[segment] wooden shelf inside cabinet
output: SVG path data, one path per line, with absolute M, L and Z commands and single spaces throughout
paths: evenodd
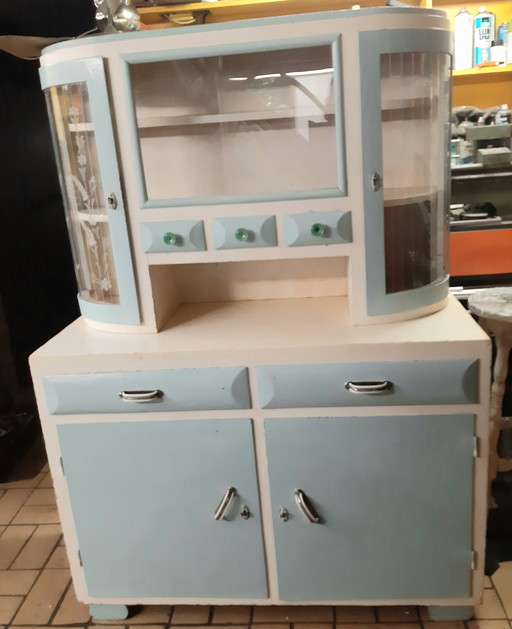
M 332 10 L 351 9 L 354 3 L 352 0 L 219 0 L 217 1 L 208 1 L 150 7 L 142 7 L 138 9 L 143 24 L 149 29 L 156 29 L 185 26 L 192 24 L 212 23 L 263 17 L 288 15 Z M 364 7 L 382 7 L 386 3 L 382 0 L 365 0 L 360 5 Z M 428 0 L 407 0 L 411 6 L 424 6 Z
M 503 80 L 512 80 L 512 64 L 507 64 L 509 65 L 499 67 L 497 66 L 493 67 L 471 68 L 463 70 L 454 70 L 452 74 L 455 86 L 458 83 L 460 78 L 467 77 L 484 77 L 488 78 L 489 75 L 500 75 Z M 508 74 L 509 76 L 504 76 Z

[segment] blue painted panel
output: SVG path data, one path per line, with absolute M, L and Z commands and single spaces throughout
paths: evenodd
M 170 253 L 184 251 L 204 251 L 206 247 L 203 224 L 202 221 L 192 221 L 169 221 L 161 222 L 141 223 L 140 227 L 142 247 L 144 252 L 149 253 Z M 164 235 L 171 233 L 176 236 L 175 242 L 164 241 Z
M 63 462 L 89 596 L 126 598 L 161 597 L 243 597 L 266 598 L 267 591 L 251 423 L 248 419 L 160 422 L 94 423 L 57 426 Z M 237 495 L 223 520 L 215 521 L 213 514 L 228 487 L 236 487 Z M 247 505 L 252 515 L 247 521 L 239 516 L 242 505 Z
M 213 245 L 217 249 L 235 249 L 277 246 L 276 224 L 274 216 L 243 216 L 241 217 L 234 217 L 216 218 L 212 220 Z M 241 240 L 236 237 L 241 232 L 247 236 L 247 240 Z
M 102 373 L 94 373 L 48 376 L 43 379 L 48 409 L 51 414 L 106 413 L 129 413 L 198 410 L 222 410 L 247 408 L 251 406 L 247 373 L 247 369 L 242 367 L 225 367 L 223 368 L 208 368 Z M 125 402 L 119 395 L 121 391 L 152 391 L 159 389 L 161 396 L 149 402 Z
M 413 29 L 388 30 L 363 32 L 359 34 L 359 48 L 361 64 L 365 71 L 361 74 L 361 111 L 364 122 L 363 137 L 363 177 L 367 303 L 367 315 L 377 315 L 392 314 L 423 307 L 440 301 L 448 295 L 449 289 L 448 276 L 424 287 L 386 295 L 385 277 L 383 190 L 374 191 L 371 186 L 371 177 L 373 173 L 383 174 L 382 139 L 381 132 L 380 55 L 385 53 L 408 52 L 450 53 L 452 48 L 451 43 L 451 34 L 445 31 Z
M 104 194 L 104 199 L 109 225 L 111 240 L 120 298 L 120 303 L 109 305 L 86 302 L 80 298 L 79 303 L 84 316 L 106 323 L 139 324 L 140 320 L 138 303 L 121 187 L 110 110 L 109 96 L 107 89 L 103 58 L 89 58 L 81 60 L 74 60 L 40 68 L 40 78 L 43 89 L 58 85 L 86 82 L 87 86 Z M 118 201 L 116 210 L 108 208 L 107 197 L 113 193 Z
M 299 214 L 294 214 L 285 216 L 283 222 L 285 245 L 290 246 L 321 245 L 338 244 L 343 243 L 352 242 L 351 212 L 330 211 L 332 212 L 310 212 Z M 322 230 L 314 230 L 315 225 L 321 226 Z
M 478 361 L 464 360 L 389 362 L 304 365 L 273 365 L 256 367 L 260 407 L 265 408 L 297 408 L 310 407 L 424 405 L 435 404 L 464 404 L 477 402 Z M 377 394 L 352 393 L 344 385 L 348 382 L 369 382 L 391 381 L 392 387 Z
M 288 601 L 343 599 L 396 599 L 465 598 L 471 595 L 472 479 L 473 473 L 473 415 L 448 415 L 441 416 L 318 418 L 267 419 L 265 425 L 280 597 Z M 309 524 L 294 502 L 294 490 L 302 489 L 321 518 L 320 524 Z M 287 523 L 278 518 L 281 506 L 290 512 Z

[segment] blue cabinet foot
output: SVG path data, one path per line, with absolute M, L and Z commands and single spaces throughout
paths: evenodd
M 126 605 L 118 604 L 89 604 L 89 611 L 92 618 L 98 620 L 125 620 L 128 616 L 128 608 Z
M 428 612 L 429 618 L 433 621 L 462 621 L 471 619 L 473 615 L 473 608 L 470 606 L 428 606 Z

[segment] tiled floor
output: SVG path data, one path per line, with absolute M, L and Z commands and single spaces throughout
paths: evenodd
M 88 607 L 75 599 L 50 477 L 42 446 L 36 445 L 15 473 L 16 480 L 0 485 L 0 629 L 22 627 L 29 629 L 45 626 L 61 629 L 73 628 L 95 629 L 96 623 L 89 618 Z M 475 610 L 475 619 L 466 623 L 428 623 L 424 609 L 416 607 L 384 607 L 380 608 L 358 607 L 262 607 L 156 606 L 136 609 L 125 623 L 113 622 L 107 623 L 111 629 L 165 629 L 169 628 L 198 629 L 206 626 L 227 627 L 231 629 L 356 629 L 488 629 L 512 629 L 512 561 L 501 565 L 491 578 L 487 578 L 483 601 Z

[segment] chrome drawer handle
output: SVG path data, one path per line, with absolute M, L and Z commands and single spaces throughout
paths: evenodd
M 146 403 L 151 402 L 162 397 L 163 393 L 159 390 L 131 390 L 127 391 L 120 391 L 119 396 L 124 402 L 139 403 Z
M 296 503 L 303 514 L 307 520 L 311 523 L 320 523 L 320 517 L 309 502 L 304 492 L 300 489 L 295 489 L 295 499 Z
M 350 381 L 345 383 L 345 388 L 352 393 L 359 394 L 377 394 L 385 391 L 391 389 L 392 385 L 392 381 L 372 381 L 352 382 Z
M 214 519 L 217 521 L 222 520 L 232 500 L 236 494 L 236 489 L 233 487 L 229 487 L 226 491 L 219 505 L 214 513 Z

